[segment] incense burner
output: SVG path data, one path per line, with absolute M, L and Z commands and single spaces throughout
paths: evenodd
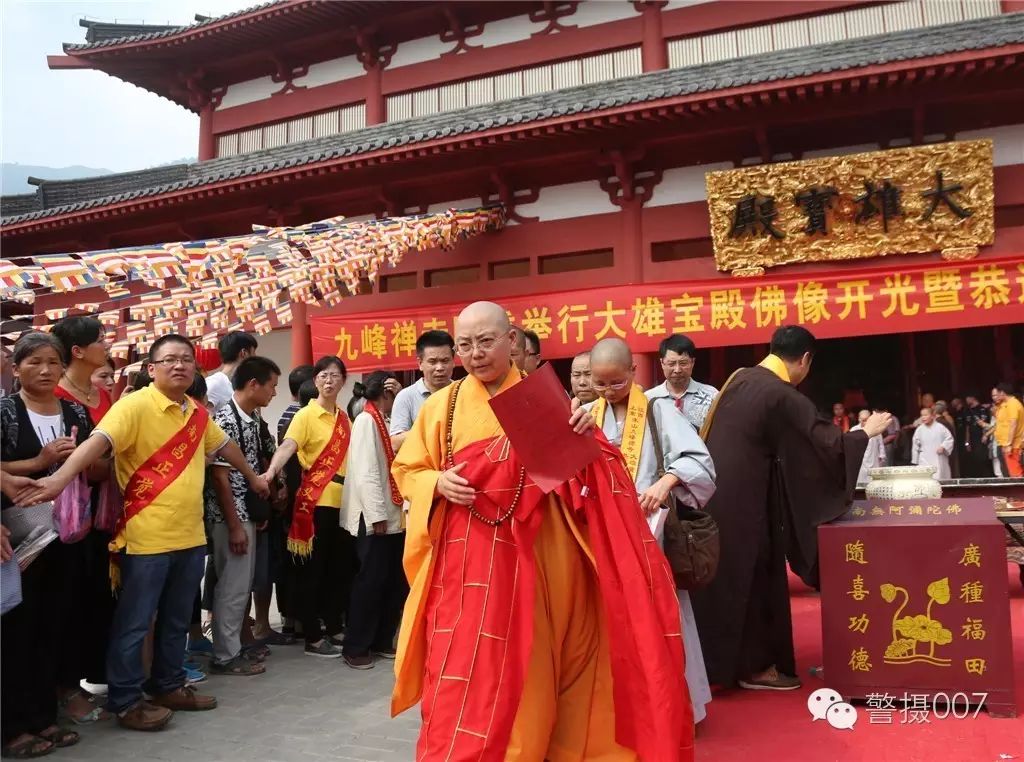
M 880 467 L 869 469 L 870 480 L 865 487 L 865 493 L 868 499 L 891 500 L 901 500 L 935 498 L 942 498 L 941 484 L 933 478 L 937 468 L 929 465 L 913 466 Z

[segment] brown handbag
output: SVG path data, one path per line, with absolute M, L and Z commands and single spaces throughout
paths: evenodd
M 668 514 L 665 521 L 663 548 L 670 565 L 677 588 L 685 590 L 699 589 L 710 583 L 716 574 L 720 557 L 720 546 L 719 531 L 716 523 L 709 513 L 683 505 L 670 491 L 666 507 Z M 648 403 L 647 415 L 648 425 L 654 443 L 658 478 L 665 474 L 665 457 L 654 413 L 654 400 Z

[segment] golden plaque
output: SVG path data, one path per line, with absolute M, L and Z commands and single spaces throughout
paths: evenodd
M 990 245 L 994 238 L 994 186 L 991 140 L 978 140 L 935 144 L 793 162 L 772 164 L 707 173 L 705 180 L 717 269 L 739 275 L 760 275 L 766 268 L 790 263 L 847 260 L 890 255 L 941 251 L 948 259 L 964 259 L 976 255 L 978 246 Z

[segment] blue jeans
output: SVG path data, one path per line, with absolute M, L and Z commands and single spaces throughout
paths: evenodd
M 156 617 L 153 660 L 147 689 L 153 694 L 169 693 L 183 686 L 186 680 L 183 664 L 187 637 L 194 601 L 201 582 L 204 568 L 205 546 L 195 548 L 148 555 L 121 554 L 122 585 L 111 629 L 107 658 L 108 708 L 115 712 L 123 712 L 142 700 L 145 675 L 142 660 L 143 642 L 152 621 Z

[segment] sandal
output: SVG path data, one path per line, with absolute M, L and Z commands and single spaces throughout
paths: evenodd
M 243 645 L 241 649 L 241 655 L 248 659 L 260 662 L 264 661 L 271 653 L 270 649 L 267 645 L 254 641 L 254 642 Z
M 266 669 L 262 663 L 251 661 L 240 655 L 224 663 L 211 662 L 210 667 L 211 674 L 234 676 L 251 676 L 265 673 Z
M 2 756 L 6 758 L 21 759 L 30 759 L 45 756 L 55 751 L 56 747 L 52 742 L 38 736 L 30 735 L 20 742 L 5 745 L 2 750 Z
M 60 727 L 56 725 L 38 733 L 39 737 L 51 743 L 55 748 L 66 748 L 75 745 L 81 740 L 80 734 L 78 732 Z

